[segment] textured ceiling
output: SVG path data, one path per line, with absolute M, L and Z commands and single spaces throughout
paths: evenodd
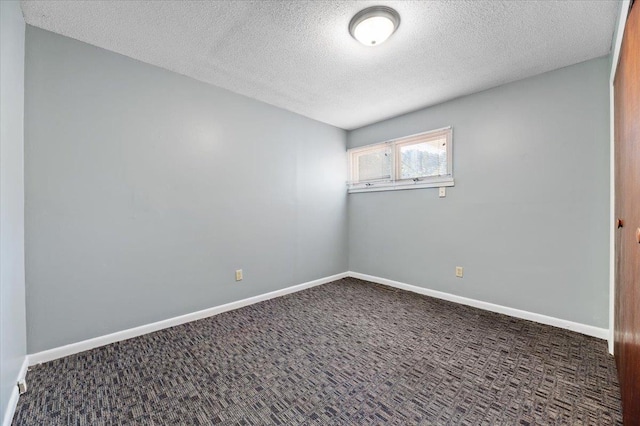
M 352 129 L 387 118 L 512 81 L 608 54 L 610 50 L 618 3 L 607 1 L 286 1 L 22 1 L 22 7 L 27 23 L 162 67 L 345 129 Z M 354 13 L 376 3 L 391 6 L 400 13 L 402 21 L 398 31 L 385 43 L 374 48 L 361 45 L 349 35 L 348 24 Z

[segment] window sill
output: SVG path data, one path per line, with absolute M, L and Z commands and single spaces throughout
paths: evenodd
M 439 179 L 435 180 L 412 182 L 414 181 L 392 182 L 386 182 L 376 183 L 370 186 L 359 185 L 354 187 L 348 188 L 348 193 L 374 192 L 404 190 L 428 188 L 441 187 L 450 187 L 454 186 L 454 182 L 453 178 L 446 178 L 444 179 Z

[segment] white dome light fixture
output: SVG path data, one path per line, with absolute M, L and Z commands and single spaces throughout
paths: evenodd
M 376 46 L 387 40 L 397 29 L 400 23 L 400 15 L 393 9 L 386 6 L 374 6 L 362 10 L 355 15 L 351 20 L 349 26 L 349 32 L 358 41 L 367 46 Z

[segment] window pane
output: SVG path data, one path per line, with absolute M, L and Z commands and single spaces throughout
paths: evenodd
M 387 147 L 376 151 L 363 152 L 357 156 L 358 181 L 362 182 L 374 180 L 389 179 L 391 178 L 391 155 Z
M 447 175 L 447 164 L 446 137 L 415 144 L 400 146 L 400 179 L 406 179 L 435 176 Z

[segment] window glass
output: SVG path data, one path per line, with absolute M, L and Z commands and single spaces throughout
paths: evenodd
M 399 179 L 408 179 L 435 176 L 442 176 L 447 174 L 447 158 L 446 139 L 445 137 L 424 142 L 402 145 L 399 147 L 400 173 Z
M 362 153 L 357 156 L 357 165 L 358 181 L 370 181 L 375 180 L 390 179 L 391 177 L 392 166 L 390 153 L 388 149 L 380 149 L 382 150 L 369 151 Z
M 347 184 L 349 192 L 363 192 L 450 186 L 454 186 L 452 160 L 452 127 L 448 127 L 412 135 L 384 142 L 351 149 L 347 151 L 349 162 L 349 180 Z

